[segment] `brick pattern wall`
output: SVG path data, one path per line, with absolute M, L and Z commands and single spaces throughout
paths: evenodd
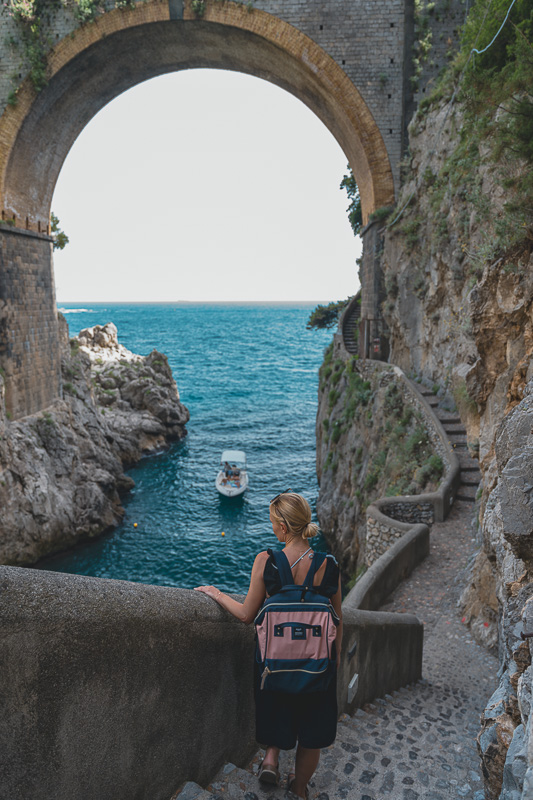
M 287 22 L 308 36 L 329 54 L 344 71 L 361 93 L 382 133 L 394 175 L 397 191 L 402 144 L 404 68 L 410 69 L 410 64 L 404 65 L 404 40 L 413 34 L 405 30 L 406 10 L 411 0 L 328 0 L 256 0 L 255 6 Z M 4 16 L 2 20 L 4 36 L 0 44 L 0 112 L 5 109 L 9 92 L 26 77 L 21 62 L 21 48 L 12 42 L 19 42 L 20 34 L 18 27 L 12 19 Z M 52 43 L 60 42 L 79 26 L 71 8 L 50 9 L 47 32 Z M 157 0 L 157 4 L 167 13 L 168 2 Z M 114 0 L 106 0 L 105 6 L 110 10 L 114 7 Z
M 307 35 L 329 54 L 346 73 L 361 93 L 380 129 L 389 155 L 397 191 L 399 179 L 399 165 L 405 145 L 405 127 L 418 101 L 430 90 L 439 72 L 446 62 L 446 54 L 457 44 L 459 27 L 464 21 L 466 10 L 465 0 L 438 0 L 429 21 L 433 33 L 431 53 L 425 65 L 418 89 L 413 96 L 408 79 L 412 73 L 411 50 L 413 39 L 413 0 L 293 0 L 255 0 L 255 6 L 289 23 Z M 2 18 L 3 37 L 0 43 L 0 112 L 5 109 L 10 91 L 25 78 L 25 66 L 21 66 L 20 31 L 15 22 L 3 13 Z M 61 6 L 49 9 L 47 33 L 52 44 L 59 42 L 80 26 L 71 8 Z M 155 0 L 161 12 L 168 16 L 168 0 Z M 114 9 L 114 0 L 105 0 L 103 6 L 109 10 Z
M 48 406 L 59 396 L 61 391 L 59 343 L 52 260 L 52 244 L 48 236 L 0 227 L 0 366 L 5 373 L 6 393 L 5 397 L 6 409 L 13 419 L 33 413 Z
M 309 38 L 325 52 L 362 96 L 367 108 L 354 101 L 353 118 L 366 119 L 361 136 L 362 146 L 376 139 L 376 129 L 367 123 L 370 115 L 379 128 L 385 147 L 372 150 L 374 161 L 369 164 L 374 190 L 373 208 L 392 200 L 388 155 L 396 192 L 399 186 L 400 162 L 405 146 L 405 129 L 414 101 L 409 82 L 413 37 L 413 0 L 256 0 L 255 7 L 272 15 L 273 42 L 280 36 L 279 48 L 287 47 L 286 32 L 275 33 L 275 19 L 281 20 Z M 47 208 L 39 208 L 38 213 L 21 207 L 16 218 L 19 234 L 3 227 L 0 271 L 0 360 L 6 373 L 6 404 L 15 417 L 44 407 L 60 394 L 51 246 L 47 237 L 24 235 L 24 228 L 38 232 L 48 230 Z M 49 62 L 52 73 L 61 68 L 61 61 L 93 43 L 96 32 L 100 38 L 112 33 L 135 13 L 135 26 L 171 19 L 193 19 L 190 0 L 139 0 L 135 9 L 116 11 L 113 0 L 102 0 L 107 12 L 95 25 L 87 24 L 76 38 L 69 36 L 80 26 L 71 6 L 50 4 L 44 28 L 52 47 Z M 4 171 L 12 137 L 23 115 L 31 110 L 35 97 L 29 84 L 20 92 L 17 110 L 7 106 L 9 94 L 19 81 L 24 80 L 28 65 L 21 64 L 20 29 L 4 12 L 0 45 L 0 109 L 3 113 L 0 140 L 0 163 Z M 420 97 L 425 92 L 457 36 L 458 25 L 464 18 L 464 0 L 438 0 L 431 21 L 435 57 L 426 65 L 420 86 Z M 368 320 L 366 340 L 375 342 L 380 333 L 380 274 L 376 226 L 371 226 L 365 234 L 362 276 L 363 297 L 362 320 Z M 294 54 L 311 68 L 330 92 L 339 91 L 338 75 L 304 49 Z M 212 14 L 234 18 L 234 3 L 220 4 L 208 0 L 207 21 Z M 7 206 L 1 213 L 5 219 L 12 217 L 19 205 Z M 343 132 L 344 142 L 353 140 L 354 124 Z M 367 216 L 373 203 L 367 203 Z

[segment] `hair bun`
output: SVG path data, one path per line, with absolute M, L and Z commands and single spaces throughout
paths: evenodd
M 313 537 L 318 534 L 318 525 L 314 523 L 310 522 L 306 526 L 302 534 L 302 538 L 309 539 Z

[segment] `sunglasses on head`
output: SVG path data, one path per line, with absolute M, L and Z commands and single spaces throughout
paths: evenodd
M 270 504 L 272 504 L 278 500 L 283 494 L 289 493 L 292 491 L 291 488 L 287 488 L 289 489 L 283 491 L 283 492 L 278 493 L 270 502 Z

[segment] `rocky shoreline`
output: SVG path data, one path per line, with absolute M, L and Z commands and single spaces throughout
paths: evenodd
M 155 350 L 145 357 L 130 352 L 118 342 L 116 327 L 111 323 L 84 330 L 76 337 L 70 339 L 65 318 L 59 314 L 63 397 L 43 412 L 11 422 L 5 412 L 3 379 L 0 374 L 0 505 L 2 512 L 0 523 L 0 564 L 29 565 L 51 553 L 66 549 L 83 540 L 97 536 L 117 525 L 125 513 L 120 499 L 135 483 L 124 471 L 145 456 L 158 451 L 185 436 L 189 412 L 180 401 L 177 386 L 165 356 Z

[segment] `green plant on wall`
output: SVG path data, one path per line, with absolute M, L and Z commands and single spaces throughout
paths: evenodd
M 413 73 L 410 78 L 412 89 L 417 91 L 424 63 L 427 59 L 432 46 L 432 32 L 429 24 L 430 16 L 434 13 L 435 3 L 424 0 L 415 0 L 414 16 L 415 28 L 415 41 L 413 45 L 413 52 L 412 61 Z
M 22 58 L 21 70 L 25 65 L 29 67 L 28 75 L 35 90 L 39 93 L 48 83 L 47 54 L 51 46 L 51 40 L 47 34 L 44 19 L 48 22 L 51 12 L 62 7 L 72 8 L 77 19 L 82 24 L 90 23 L 107 10 L 102 0 L 4 0 L 0 12 L 15 20 L 18 30 L 18 38 L 13 36 L 9 37 L 9 44 L 20 49 Z M 13 78 L 14 86 L 8 96 L 8 105 L 17 105 L 18 73 Z M 114 7 L 120 9 L 133 8 L 136 4 L 136 0 L 115 0 Z
M 495 257 L 533 237 L 533 14 L 530 0 L 516 0 L 511 9 L 509 0 L 474 0 L 461 33 L 461 49 L 439 81 L 435 90 L 419 105 L 419 115 L 423 116 L 431 106 L 443 101 L 461 103 L 461 122 L 458 144 L 444 163 L 436 182 L 437 191 L 432 206 L 439 207 L 444 196 L 443 189 L 462 192 L 462 200 L 474 207 L 479 216 L 489 222 L 494 232 Z M 506 191 L 506 200 L 503 207 L 494 214 L 480 183 L 479 168 L 482 163 L 492 163 L 492 170 Z
M 350 202 L 347 209 L 348 217 L 354 235 L 358 235 L 362 227 L 362 212 L 360 196 L 353 172 L 349 164 L 347 164 L 348 172 L 343 178 L 340 185 L 339 189 L 345 189 L 348 195 Z
M 306 325 L 306 329 L 329 329 L 337 325 L 340 314 L 344 309 L 348 303 L 348 299 L 339 301 L 333 301 L 326 305 L 320 304 L 311 312 Z
M 53 250 L 63 250 L 69 242 L 69 237 L 63 232 L 59 226 L 60 224 L 59 218 L 52 212 L 50 218 L 51 227 L 51 231 L 53 238 Z
M 191 5 L 193 11 L 196 16 L 201 18 L 205 15 L 206 5 L 205 0 L 192 0 Z

